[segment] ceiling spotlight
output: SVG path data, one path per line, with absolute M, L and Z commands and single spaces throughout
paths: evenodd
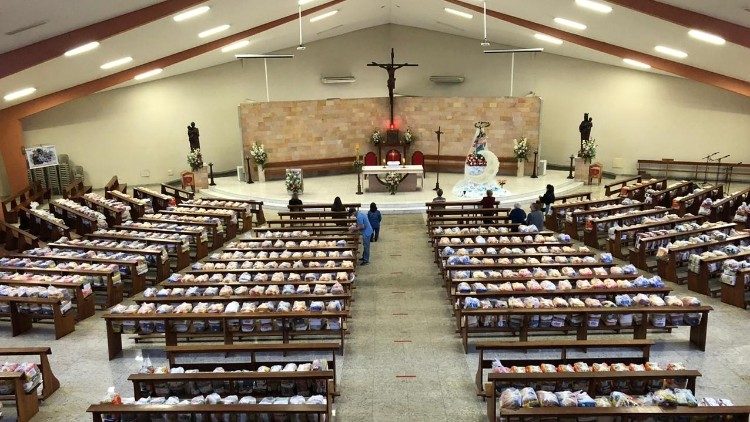
M 201 32 L 197 35 L 201 38 L 205 38 L 219 33 L 227 30 L 231 27 L 230 26 L 229 24 L 224 24 Z
M 609 13 L 612 11 L 612 7 L 608 5 L 596 1 L 590 0 L 575 0 L 576 5 L 594 11 L 601 13 Z
M 670 56 L 682 59 L 686 58 L 688 55 L 686 52 L 661 45 L 656 45 L 654 50 L 660 53 Z
M 3 97 L 5 101 L 12 101 L 32 94 L 36 92 L 36 88 L 32 87 L 28 87 L 7 94 Z
M 481 46 L 485 47 L 489 47 L 491 45 L 487 38 L 484 38 L 482 42 L 481 41 Z
M 467 19 L 472 19 L 473 15 L 472 14 L 461 11 L 456 10 L 451 8 L 445 7 L 444 10 L 446 12 L 453 15 Z
M 90 51 L 98 47 L 101 43 L 94 41 L 77 47 L 67 51 L 63 54 L 67 57 L 70 57 Z
M 159 74 L 164 70 L 161 68 L 157 68 L 146 72 L 139 74 L 134 77 L 135 80 L 140 80 L 145 79 Z
M 623 59 L 623 62 L 631 66 L 640 68 L 645 69 L 649 69 L 652 67 L 651 66 L 645 63 L 634 60 L 632 59 L 627 58 Z
M 126 64 L 132 61 L 133 59 L 134 58 L 127 56 L 129 57 L 125 57 L 108 62 L 100 66 L 101 70 L 106 70 Z
M 563 44 L 563 40 L 560 39 L 549 35 L 540 33 L 537 33 L 533 35 L 536 39 L 554 44 L 559 45 Z
M 690 36 L 696 39 L 716 45 L 725 45 L 725 39 L 717 35 L 702 31 L 700 30 L 692 29 L 688 32 Z
M 176 15 L 173 18 L 174 21 L 179 22 L 184 21 L 197 16 L 204 14 L 210 10 L 210 6 L 199 6 L 201 7 L 194 8 Z
M 310 18 L 309 22 L 313 23 L 327 18 L 333 16 L 338 13 L 338 10 L 334 10 L 318 15 L 314 17 Z
M 242 40 L 230 44 L 226 46 L 221 49 L 221 52 L 224 53 L 232 51 L 248 46 L 251 42 L 248 40 Z
M 569 27 L 574 29 L 583 30 L 587 29 L 586 25 L 578 22 L 563 18 L 559 17 L 555 17 L 553 21 L 561 25 Z

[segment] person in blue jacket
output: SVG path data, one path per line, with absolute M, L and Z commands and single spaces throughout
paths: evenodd
M 370 239 L 373 233 L 372 227 L 366 214 L 361 211 L 357 211 L 355 207 L 350 207 L 347 214 L 351 217 L 356 215 L 356 222 L 348 229 L 352 232 L 359 231 L 362 237 L 363 249 L 363 254 L 359 265 L 366 265 L 369 263 L 370 247 Z
M 368 219 L 373 230 L 373 233 L 371 239 L 372 242 L 377 242 L 378 240 L 380 227 L 382 219 L 381 212 L 377 208 L 376 204 L 374 202 L 370 204 L 370 209 L 367 215 Z

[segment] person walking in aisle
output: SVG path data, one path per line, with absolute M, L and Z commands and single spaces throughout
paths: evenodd
M 544 205 L 544 214 L 549 213 L 551 205 L 555 200 L 555 194 L 553 185 L 549 184 L 546 187 L 546 191 L 544 195 L 539 197 L 539 202 Z
M 348 209 L 348 216 L 351 217 L 356 215 L 356 221 L 349 229 L 350 232 L 359 231 L 362 237 L 363 249 L 363 254 L 359 265 L 366 265 L 369 263 L 370 251 L 370 239 L 373 233 L 373 230 L 368 218 L 367 215 L 353 207 Z
M 527 225 L 532 225 L 536 226 L 539 231 L 543 231 L 544 221 L 544 215 L 540 209 L 540 203 L 536 202 L 531 204 L 531 211 L 528 215 L 526 221 Z
M 371 241 L 374 242 L 378 241 L 380 226 L 382 219 L 381 212 L 377 208 L 376 204 L 374 202 L 370 204 L 370 209 L 367 215 L 368 219 L 373 230 L 373 233 L 371 237 Z

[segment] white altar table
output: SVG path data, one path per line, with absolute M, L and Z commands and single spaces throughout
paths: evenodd
M 386 173 L 392 172 L 403 175 L 405 175 L 405 179 L 400 183 L 398 191 L 411 191 L 422 190 L 424 182 L 424 169 L 422 165 L 412 165 L 384 166 L 380 166 L 363 166 L 362 171 L 365 180 L 370 181 L 366 189 L 370 192 L 383 192 L 387 191 L 387 187 L 379 182 L 376 177 L 380 177 L 382 181 Z

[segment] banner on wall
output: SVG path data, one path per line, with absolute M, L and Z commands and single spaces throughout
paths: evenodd
M 25 152 L 29 168 L 33 169 L 59 165 L 55 146 L 51 145 L 47 146 L 38 146 L 29 148 L 25 148 Z

